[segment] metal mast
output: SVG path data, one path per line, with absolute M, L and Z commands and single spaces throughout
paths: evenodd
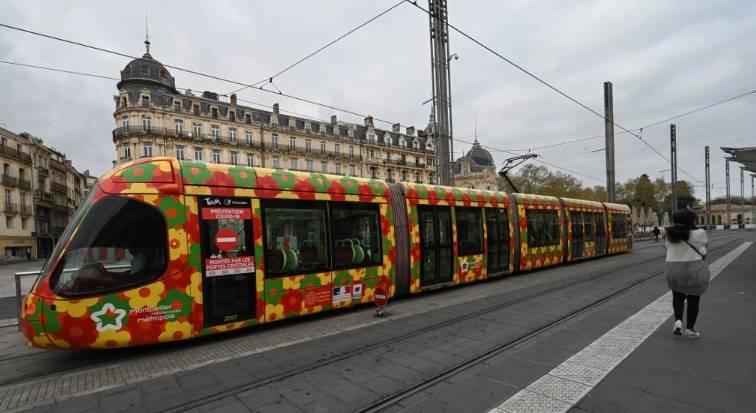
M 615 169 L 614 146 L 614 133 L 613 110 L 613 90 L 611 82 L 604 82 L 604 110 L 605 126 L 606 170 L 606 177 L 607 181 L 606 185 L 608 202 L 616 202 L 615 185 Z
M 436 146 L 439 170 L 439 184 L 444 185 L 452 185 L 452 178 L 450 148 L 451 135 L 450 90 L 450 80 L 449 76 L 447 4 L 446 0 L 429 0 L 429 19 L 431 54 L 432 84 L 434 100 L 434 109 L 436 124 Z

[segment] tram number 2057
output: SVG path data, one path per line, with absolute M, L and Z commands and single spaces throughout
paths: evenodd
M 237 320 L 239 316 L 238 314 L 234 314 L 230 315 L 224 316 L 223 321 L 226 322 L 233 322 Z

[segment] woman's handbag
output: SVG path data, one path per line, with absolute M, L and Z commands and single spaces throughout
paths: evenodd
M 668 285 L 671 290 L 691 295 L 702 295 L 708 287 L 710 276 L 709 268 L 703 260 L 706 257 L 692 245 L 688 244 L 701 256 L 702 260 L 675 262 L 666 262 L 665 267 L 665 274 Z

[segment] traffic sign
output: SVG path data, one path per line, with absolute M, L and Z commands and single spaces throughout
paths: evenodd
M 232 251 L 237 248 L 238 239 L 238 235 L 233 229 L 229 228 L 222 228 L 216 233 L 215 242 L 216 246 L 222 251 Z
M 388 295 L 385 288 L 381 285 L 377 285 L 374 291 L 374 301 L 376 305 L 377 305 L 379 309 L 383 309 L 386 305 L 388 301 Z

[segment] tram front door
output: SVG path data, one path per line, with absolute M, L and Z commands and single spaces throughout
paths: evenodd
M 452 231 L 451 220 L 451 211 L 449 207 L 435 206 L 418 206 L 420 230 L 421 272 L 421 287 L 429 286 L 442 283 L 451 282 L 453 273 Z
M 205 327 L 252 319 L 255 315 L 255 273 L 254 250 L 252 244 L 252 222 L 250 200 L 245 198 L 217 197 L 198 198 L 200 209 L 200 229 L 202 254 L 202 277 L 204 316 Z

